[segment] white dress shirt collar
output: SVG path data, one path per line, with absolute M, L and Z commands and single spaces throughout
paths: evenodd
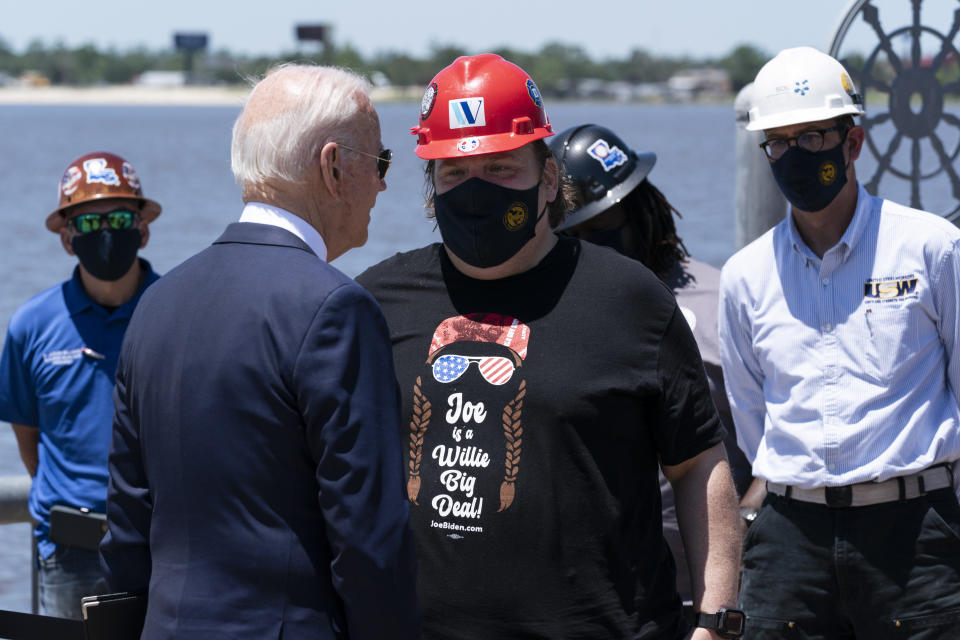
M 288 211 L 268 204 L 257 202 L 249 202 L 245 206 L 239 221 L 244 222 L 272 225 L 289 231 L 305 242 L 322 261 L 326 261 L 327 254 L 325 244 L 319 232 L 303 219 Z
M 831 248 L 830 251 L 838 250 L 842 259 L 846 258 L 850 251 L 854 249 L 874 209 L 878 209 L 877 204 L 868 194 L 863 186 L 858 183 L 858 196 L 855 211 L 851 220 L 835 248 Z M 819 264 L 820 260 L 805 243 L 797 230 L 791 206 L 788 216 L 790 223 L 788 227 L 793 250 L 807 258 L 808 262 L 812 260 Z

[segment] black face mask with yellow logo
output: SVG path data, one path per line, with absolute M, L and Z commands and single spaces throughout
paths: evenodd
M 832 202 L 846 183 L 846 167 L 843 155 L 843 144 L 839 144 L 830 149 L 814 152 L 808 151 L 797 146 L 792 146 L 777 160 L 771 165 L 774 177 L 782 193 L 793 206 L 803 211 L 814 212 L 822 210 Z
M 485 268 L 496 266 L 505 262 L 518 253 L 535 235 L 535 227 L 546 211 L 546 206 L 536 217 L 540 183 L 526 190 L 518 190 L 500 186 L 478 178 L 471 178 L 442 194 L 435 195 L 434 209 L 443 242 L 456 256 L 471 266 Z

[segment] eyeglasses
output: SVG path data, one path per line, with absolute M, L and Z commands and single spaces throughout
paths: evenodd
M 514 364 L 508 357 L 476 357 L 456 355 L 451 355 L 440 356 L 432 365 L 432 373 L 435 380 L 441 383 L 448 383 L 456 380 L 464 374 L 472 363 L 476 362 L 481 375 L 489 384 L 500 385 L 507 383 L 511 378 L 516 368 Z
M 392 159 L 392 151 L 389 149 L 383 149 L 376 155 L 367 153 L 339 143 L 339 147 L 377 160 L 377 168 L 379 176 L 379 179 L 383 180 L 388 172 Z
M 788 138 L 781 138 L 766 140 L 759 145 L 771 160 L 777 160 L 789 149 L 791 141 L 797 146 L 807 151 L 814 152 L 820 151 L 823 147 L 825 134 L 832 131 L 842 131 L 842 143 L 849 129 L 842 126 L 835 126 L 826 129 L 806 131 L 797 136 Z
M 84 234 L 99 230 L 105 225 L 114 230 L 123 230 L 131 228 L 134 224 L 137 214 L 128 210 L 121 209 L 105 213 L 100 213 L 82 214 L 71 219 L 66 223 L 80 234 Z

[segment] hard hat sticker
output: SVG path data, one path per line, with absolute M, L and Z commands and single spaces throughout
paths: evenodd
M 124 178 L 131 188 L 138 190 L 141 188 L 139 179 L 132 165 L 128 162 L 124 161 L 122 165 L 122 173 Z
M 527 79 L 526 83 L 526 87 L 529 95 L 531 99 L 537 107 L 542 107 L 542 97 L 538 89 L 534 83 L 531 79 Z
M 854 86 L 849 76 L 845 73 L 841 73 L 840 77 L 842 86 L 847 93 L 852 96 L 856 93 Z
M 449 126 L 451 129 L 468 127 L 485 126 L 484 97 L 470 97 L 468 98 L 460 98 L 449 101 Z
M 115 170 L 107 166 L 107 161 L 103 158 L 92 158 L 84 161 L 83 166 L 87 177 L 85 181 L 89 184 L 94 183 L 100 183 L 106 185 L 119 186 L 120 182 Z
M 606 173 L 618 166 L 624 164 L 627 160 L 627 156 L 617 146 L 610 146 L 604 139 L 598 139 L 587 148 L 587 153 L 596 160 L 601 163 Z
M 509 231 L 515 231 L 523 227 L 528 217 L 528 210 L 526 205 L 520 202 L 513 202 L 504 214 L 503 221 L 505 228 Z
M 799 94 L 802 98 L 810 89 L 807 79 L 802 81 L 797 81 L 795 84 L 794 93 Z
M 438 85 L 435 83 L 431 83 L 426 89 L 421 102 L 420 112 L 421 114 L 421 120 L 426 120 L 432 111 L 435 103 L 438 89 Z
M 467 153 L 471 152 L 475 150 L 480 146 L 480 142 L 479 138 L 475 137 L 471 137 L 469 138 L 464 138 L 459 141 L 457 145 L 458 150 L 463 153 Z
M 82 173 L 78 167 L 74 166 L 70 166 L 65 172 L 61 181 L 61 188 L 63 195 L 68 196 L 72 195 L 77 190 L 80 181 L 82 177 Z

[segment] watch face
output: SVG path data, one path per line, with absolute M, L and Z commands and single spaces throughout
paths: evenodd
M 734 609 L 726 609 L 721 611 L 718 630 L 721 636 L 725 638 L 740 638 L 744 632 L 745 626 L 745 615 L 742 611 Z

